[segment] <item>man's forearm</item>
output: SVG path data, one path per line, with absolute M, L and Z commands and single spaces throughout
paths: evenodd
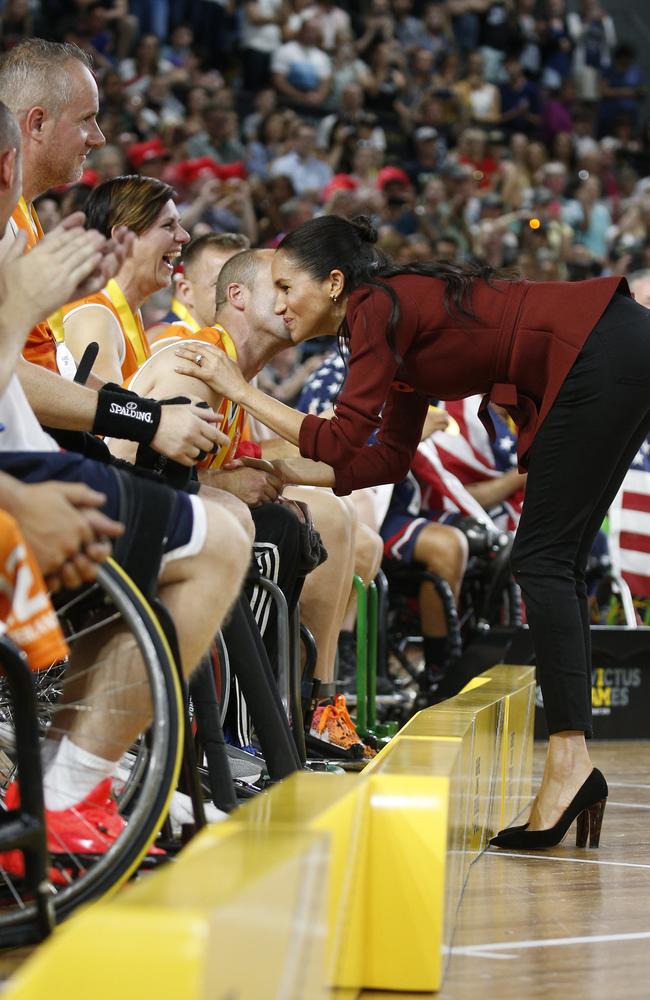
M 18 364 L 17 373 L 27 397 L 39 421 L 44 425 L 56 428 L 79 431 L 92 431 L 97 405 L 97 392 L 93 390 L 70 381 L 40 366 L 32 364 L 21 358 Z

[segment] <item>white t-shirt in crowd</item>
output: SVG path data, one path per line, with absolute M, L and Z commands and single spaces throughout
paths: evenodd
M 242 47 L 266 53 L 270 53 L 277 49 L 282 43 L 282 32 L 279 24 L 270 23 L 258 25 L 250 22 L 248 18 L 244 13 L 242 37 Z M 283 0 L 257 0 L 256 5 L 263 17 L 277 17 L 283 5 Z
M 271 67 L 272 71 L 285 77 L 289 83 L 297 89 L 305 93 L 317 90 L 323 79 L 331 78 L 331 60 L 325 52 L 315 46 L 304 46 L 295 40 L 281 46 L 275 52 L 272 58 Z

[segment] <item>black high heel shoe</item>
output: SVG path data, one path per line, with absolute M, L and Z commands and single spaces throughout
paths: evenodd
M 608 791 L 606 780 L 600 771 L 594 768 L 556 824 L 548 830 L 531 831 L 525 826 L 502 830 L 497 836 L 490 840 L 490 846 L 512 849 L 533 850 L 555 847 L 562 841 L 573 821 L 577 819 L 576 847 L 586 847 L 588 837 L 589 846 L 596 849 L 599 845 L 600 835 Z

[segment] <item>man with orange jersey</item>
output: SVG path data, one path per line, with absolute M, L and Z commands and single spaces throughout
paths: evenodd
M 251 380 L 276 355 L 291 345 L 285 325 L 273 310 L 275 293 L 271 277 L 272 250 L 246 250 L 230 257 L 216 278 L 206 270 L 206 284 L 212 294 L 194 295 L 194 319 L 206 325 L 195 333 L 178 324 L 168 326 L 159 348 L 140 370 L 131 384 L 138 391 L 157 395 L 171 391 L 199 395 L 216 407 L 220 401 L 196 379 L 178 375 L 176 351 L 181 344 L 199 356 L 202 343 L 216 344 L 238 363 L 247 380 Z M 319 531 L 332 558 L 306 578 L 301 597 L 301 615 L 317 638 L 318 654 L 316 676 L 328 695 L 334 693 L 334 669 L 338 634 L 347 606 L 353 573 L 359 573 L 367 584 L 375 577 L 381 561 L 381 541 L 375 532 L 358 522 L 352 509 L 329 491 L 292 486 L 287 495 L 308 503 Z M 210 481 L 250 502 L 258 488 L 264 489 L 265 480 L 276 490 L 279 485 L 277 477 L 258 468 L 232 467 L 232 452 L 223 448 L 215 457 L 221 464 L 217 472 L 213 466 L 207 474 Z M 221 400 L 228 418 L 221 424 L 224 432 L 244 415 L 240 406 L 229 400 Z M 356 734 L 350 733 L 350 741 L 358 741 Z
M 105 142 L 97 124 L 98 92 L 87 55 L 75 45 L 50 42 L 39 39 L 25 39 L 3 56 L 0 62 L 0 98 L 14 114 L 22 135 L 22 194 L 9 223 L 3 242 L 9 243 L 24 232 L 28 247 L 33 247 L 43 234 L 31 202 L 49 187 L 77 180 L 83 171 L 87 155 Z M 65 348 L 58 348 L 50 323 L 41 321 L 30 333 L 17 373 L 29 401 L 40 422 L 50 428 L 122 436 L 139 441 L 146 439 L 155 450 L 189 466 L 208 437 L 214 445 L 218 436 L 214 430 L 214 415 L 189 405 L 169 407 L 155 404 L 151 420 L 127 418 L 120 400 L 110 395 L 112 390 L 83 387 L 58 377 L 57 352 L 65 375 L 74 376 L 74 363 Z

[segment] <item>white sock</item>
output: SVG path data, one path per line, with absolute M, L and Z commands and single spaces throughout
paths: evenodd
M 41 741 L 41 764 L 43 773 L 45 773 L 51 764 L 60 746 L 60 741 L 52 738 L 47 737 Z
M 171 801 L 169 815 L 171 821 L 172 831 L 175 835 L 180 835 L 183 824 L 190 824 L 194 822 L 194 814 L 190 796 L 177 791 L 173 795 Z M 210 802 L 204 802 L 204 809 L 207 822 L 212 824 L 227 819 L 228 814 L 220 810 Z
M 116 762 L 106 760 L 74 744 L 68 737 L 64 736 L 60 742 L 58 750 L 45 775 L 44 783 L 45 805 L 48 810 L 64 810 L 80 802 L 102 781 L 113 774 Z

